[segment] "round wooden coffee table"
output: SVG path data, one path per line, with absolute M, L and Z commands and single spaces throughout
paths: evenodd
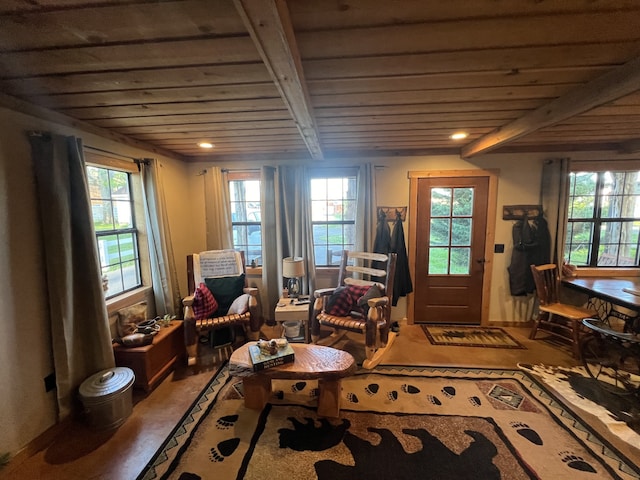
M 229 360 L 229 370 L 231 375 L 243 378 L 244 398 L 246 408 L 262 410 L 272 394 L 271 379 L 311 380 L 317 378 L 319 391 L 318 406 L 318 415 L 328 417 L 339 417 L 340 407 L 341 379 L 354 373 L 357 367 L 354 359 L 349 353 L 329 347 L 310 344 L 301 344 L 291 343 L 295 356 L 295 362 L 254 372 L 249 353 L 248 346 L 256 342 L 248 342 L 234 351 Z

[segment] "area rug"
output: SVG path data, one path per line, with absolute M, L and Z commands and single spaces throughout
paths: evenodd
M 608 389 L 599 384 L 608 380 L 604 375 L 598 380 L 592 379 L 583 366 L 567 367 L 552 366 L 540 364 L 518 364 L 520 368 L 537 379 L 539 383 L 553 395 L 561 399 L 574 414 L 584 418 L 589 417 L 591 426 L 598 429 L 604 438 L 634 463 L 640 466 L 640 401 L 632 395 L 627 395 L 622 390 L 617 394 L 611 392 L 611 381 Z
M 424 332 L 431 343 L 436 345 L 501 348 L 520 349 L 526 348 L 501 328 L 495 327 L 482 327 L 451 325 L 428 325 L 422 324 L 421 326 Z
M 343 380 L 340 419 L 319 418 L 316 414 L 317 384 L 313 381 L 273 381 L 275 395 L 263 411 L 247 410 L 243 404 L 241 383 L 223 368 L 140 475 L 139 479 L 263 479 L 268 478 L 337 480 L 362 478 L 375 479 L 556 479 L 639 479 L 638 472 L 604 443 L 523 371 L 416 367 L 382 367 L 370 372 L 363 372 Z

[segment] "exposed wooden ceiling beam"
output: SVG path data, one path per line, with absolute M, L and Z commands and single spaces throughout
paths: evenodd
M 640 57 L 636 57 L 622 66 L 610 71 L 581 87 L 571 90 L 566 94 L 462 147 L 461 152 L 461 158 L 468 158 L 481 153 L 485 153 L 518 138 L 571 117 L 578 115 L 598 106 L 632 93 L 640 89 Z
M 315 121 L 312 107 L 306 85 L 300 57 L 287 5 L 284 0 L 234 0 L 235 5 L 247 28 L 272 78 L 291 114 L 313 159 L 323 159 L 323 154 Z

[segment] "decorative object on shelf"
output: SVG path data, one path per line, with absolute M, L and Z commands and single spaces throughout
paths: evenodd
M 297 298 L 300 293 L 300 286 L 298 278 L 305 275 L 304 259 L 300 257 L 287 257 L 283 259 L 283 277 L 288 278 L 288 297 Z

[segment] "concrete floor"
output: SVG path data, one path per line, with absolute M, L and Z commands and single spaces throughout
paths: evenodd
M 172 373 L 151 394 L 135 391 L 133 413 L 120 428 L 109 432 L 92 432 L 82 422 L 72 421 L 57 429 L 49 445 L 25 460 L 19 456 L 0 472 L 0 478 L 15 479 L 62 479 L 66 480 L 107 479 L 123 480 L 134 479 L 150 459 L 216 371 L 221 361 L 220 357 L 207 356 L 206 361 L 207 365 L 197 369 L 182 366 Z M 549 365 L 568 366 L 577 364 L 567 348 L 555 346 L 543 340 L 528 340 L 529 328 L 505 328 L 509 333 L 524 345 L 527 349 L 509 349 L 439 346 L 430 344 L 420 326 L 414 325 L 401 325 L 400 333 L 392 347 L 383 359 L 383 364 L 394 365 L 445 366 L 516 368 L 518 363 L 544 363 Z M 354 353 L 356 360 L 361 360 L 360 345 L 353 340 L 358 336 L 353 336 L 341 347 Z M 264 327 L 263 334 L 267 337 L 277 336 L 280 332 L 276 328 Z

